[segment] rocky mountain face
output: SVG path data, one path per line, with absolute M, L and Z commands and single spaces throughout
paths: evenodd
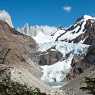
M 95 29 L 94 30 L 95 26 L 95 18 L 87 15 L 85 15 L 77 19 L 75 23 L 73 23 L 75 24 L 69 27 L 69 28 L 65 30 L 65 33 L 63 29 L 63 33 L 61 32 L 62 33 L 55 38 L 54 38 L 57 42 L 59 40 L 64 41 L 78 43 L 80 43 L 78 42 L 90 45 L 94 45 L 94 39 L 95 41 L 94 37 L 94 33 Z M 58 32 L 60 32 L 59 30 Z M 55 35 L 56 37 L 56 34 Z M 89 42 L 90 41 L 92 42 Z
M 95 37 L 94 37 L 95 35 L 94 31 L 95 33 L 95 21 L 94 21 L 90 19 L 89 18 L 86 22 L 85 26 L 84 24 L 84 31 L 86 32 L 82 34 L 78 36 L 78 37 L 73 40 L 75 43 L 80 42 L 82 40 L 84 44 L 94 45 L 95 43 Z
M 0 81 L 4 80 L 8 77 L 5 76 L 9 76 L 9 78 L 12 82 L 16 82 L 23 85 L 25 84 L 28 88 L 31 87 L 34 89 L 35 88 L 41 88 L 39 89 L 43 92 L 45 92 L 49 91 L 49 87 L 41 81 L 40 77 L 42 74 L 40 66 L 38 66 L 38 65 L 34 63 L 33 58 L 30 56 L 33 56 L 36 51 L 37 45 L 34 39 L 30 37 L 23 34 L 22 34 L 13 28 L 8 24 L 5 21 L 1 20 L 0 21 Z M 1 89 L 0 88 L 0 91 L 1 93 Z M 17 94 L 12 94 L 15 95 Z M 1 83 L 0 86 L 1 87 Z M 9 95 L 11 95 L 10 93 Z M 20 93 L 19 95 L 21 95 Z
M 43 52 L 41 52 L 39 57 L 38 60 L 39 58 L 38 64 L 43 66 L 44 65 L 51 65 L 55 63 L 62 58 L 62 56 L 61 52 L 58 51 L 53 49 L 48 49 L 47 51 Z

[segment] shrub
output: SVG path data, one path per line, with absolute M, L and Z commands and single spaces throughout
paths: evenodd
M 95 78 L 93 78 L 85 77 L 84 83 L 87 84 L 79 89 L 83 89 L 81 90 L 86 91 L 90 94 L 95 95 Z
M 39 89 L 38 88 L 32 89 L 34 88 L 29 88 L 25 85 L 20 84 L 17 82 L 7 81 L 3 81 L 1 82 L 0 83 L 0 95 L 47 95 L 42 93 L 41 93 Z

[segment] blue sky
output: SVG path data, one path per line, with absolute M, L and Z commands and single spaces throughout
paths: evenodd
M 95 16 L 95 0 L 0 0 L 0 7 L 1 11 L 3 9 L 9 12 L 12 17 L 13 23 L 15 27 L 19 26 L 23 26 L 26 22 L 30 23 L 32 25 L 38 24 L 39 25 L 46 25 L 55 26 L 59 26 L 63 25 L 64 26 L 68 26 L 73 23 L 76 19 L 76 18 L 85 14 L 93 16 Z

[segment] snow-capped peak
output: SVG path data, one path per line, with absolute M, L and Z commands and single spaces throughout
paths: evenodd
M 84 19 L 86 20 L 91 19 L 95 19 L 95 17 L 90 16 L 88 15 L 84 15 Z
M 29 25 L 28 23 L 23 26 L 24 27 L 18 28 L 18 32 L 19 31 L 22 33 L 33 37 L 34 35 L 34 37 L 38 35 L 40 31 L 41 32 L 44 33 L 46 35 L 51 35 L 57 31 L 57 28 L 52 26 L 42 25 Z
M 3 11 L 0 11 L 0 20 L 5 21 L 7 23 L 13 28 L 13 26 L 12 22 L 11 17 L 8 12 L 5 11 L 5 10 L 1 10 Z
M 55 34 L 56 30 L 57 32 L 57 27 L 44 25 L 29 25 L 28 23 L 26 24 L 22 27 L 17 29 L 17 30 L 26 35 L 33 37 L 38 44 L 40 43 L 49 42 L 51 41 L 53 34 Z
M 53 38 L 55 39 L 55 41 L 61 40 L 60 41 L 75 42 L 79 42 L 84 43 L 88 38 L 89 40 L 90 35 L 88 35 L 86 34 L 85 36 L 85 33 L 93 31 L 94 33 L 94 29 L 95 25 L 94 26 L 95 21 L 95 17 L 89 16 L 90 15 L 85 15 L 83 16 L 78 18 L 75 23 L 68 28 L 69 29 L 66 29 L 65 33 L 63 29 L 63 32 L 61 29 L 61 33 L 60 35 L 60 30 L 58 30 L 55 34 Z

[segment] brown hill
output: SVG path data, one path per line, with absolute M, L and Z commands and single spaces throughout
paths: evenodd
M 12 67 L 8 70 L 10 70 L 11 75 L 10 77 L 12 81 L 14 81 L 18 82 L 22 84 L 26 84 L 28 87 L 32 87 L 31 86 L 35 88 L 35 87 L 40 88 L 40 90 L 44 92 L 49 91 L 49 87 L 40 80 L 41 72 L 41 70 L 39 66 L 32 61 L 32 57 L 31 57 L 34 52 L 36 52 L 36 48 L 37 46 L 34 40 L 30 37 L 24 35 L 18 32 L 13 29 L 6 23 L 2 21 L 0 21 L 0 65 L 1 63 L 3 68 L 3 65 L 6 66 Z

